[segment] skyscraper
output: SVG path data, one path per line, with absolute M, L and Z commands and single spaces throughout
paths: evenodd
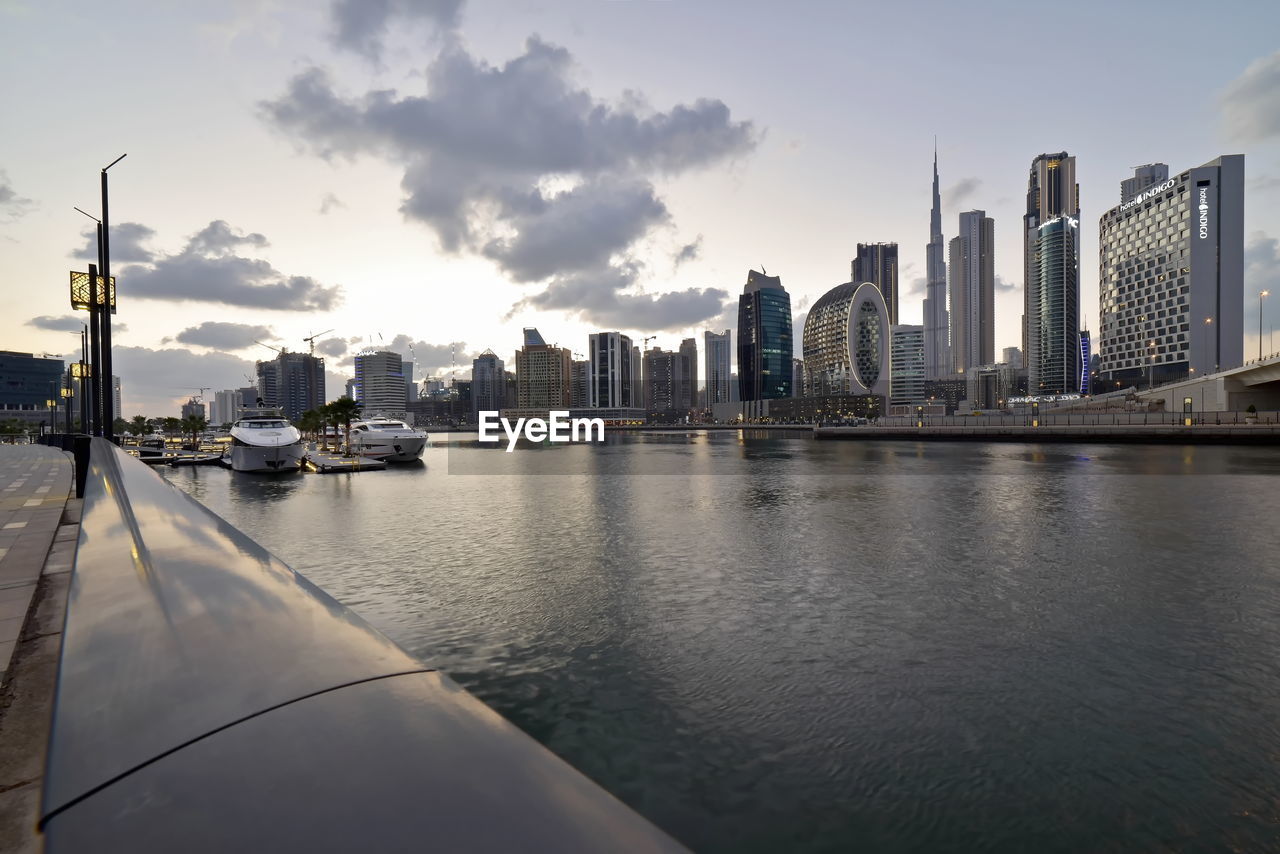
M 964 375 L 970 367 L 988 365 L 994 363 L 994 221 L 981 210 L 973 210 L 959 214 L 959 233 L 949 244 L 950 305 L 952 373 Z
M 1154 163 L 1135 167 L 1134 176 L 1121 181 L 1120 203 L 1124 204 L 1150 187 L 1168 180 L 1168 165 L 1163 163 Z
M 571 402 L 571 352 L 567 349 L 547 345 L 536 328 L 524 328 L 524 346 L 516 355 L 516 372 L 518 381 L 517 406 L 521 408 L 555 409 L 568 406 Z
M 803 359 L 805 374 L 805 397 L 876 394 L 887 397 L 890 392 L 890 342 L 891 330 L 886 306 L 878 288 L 872 283 L 849 282 L 833 288 L 815 302 L 808 313 L 802 333 Z
M 643 405 L 639 384 L 638 348 L 633 348 L 630 337 L 615 331 L 589 334 L 589 386 L 589 408 L 612 408 L 635 407 Z
M 1037 156 L 1031 163 L 1024 220 L 1024 288 L 1023 343 L 1028 375 L 1028 389 L 1030 394 L 1062 394 L 1078 392 L 1080 371 L 1079 360 L 1080 290 L 1079 187 L 1075 179 L 1075 157 L 1063 152 Z
M 729 403 L 733 398 L 731 387 L 731 330 L 726 329 L 721 335 L 710 331 L 704 331 L 704 351 L 706 383 L 705 404 L 707 408 L 718 403 Z
M 739 302 L 738 329 L 738 367 L 740 399 L 746 401 L 791 397 L 793 347 L 790 299 L 779 278 L 751 270 Z
M 282 350 L 275 359 L 267 362 L 257 362 L 258 395 L 262 400 L 264 405 L 281 409 L 286 418 L 295 421 L 307 410 L 318 408 L 324 403 L 324 359 L 304 353 L 295 353 Z
M 1092 349 L 1100 356 L 1101 378 L 1115 382 L 1157 383 L 1239 366 L 1243 362 L 1244 188 L 1244 155 L 1224 155 L 1147 188 L 1102 215 L 1099 224 L 1099 330 Z
M 857 254 L 851 265 L 851 281 L 856 283 L 869 282 L 876 284 L 884 298 L 889 314 L 891 324 L 898 323 L 899 288 L 898 283 L 898 243 L 882 243 L 866 244 L 858 243 Z
M 890 403 L 897 405 L 920 405 L 926 402 L 924 327 L 920 325 L 892 325 L 891 330 L 890 359 Z
M 404 362 L 399 353 L 388 351 L 366 351 L 356 355 L 354 361 L 354 390 L 363 415 L 368 417 L 383 416 L 390 418 L 403 419 L 407 416 L 405 379 L 403 374 Z
M 473 414 L 483 411 L 499 411 L 506 406 L 506 375 L 504 362 L 491 349 L 487 349 L 473 360 L 471 387 L 471 410 Z
M 923 310 L 923 316 L 926 378 L 937 379 L 951 375 L 953 368 L 949 345 L 949 314 L 947 306 L 947 271 L 942 230 L 936 146 L 933 168 L 932 205 L 930 220 L 930 238 L 926 252 L 927 282 Z
M 678 352 L 681 358 L 679 366 L 681 371 L 679 397 L 676 404 L 676 408 L 684 412 L 690 411 L 698 407 L 699 403 L 698 375 L 697 366 L 698 365 L 696 340 L 692 338 L 682 339 Z

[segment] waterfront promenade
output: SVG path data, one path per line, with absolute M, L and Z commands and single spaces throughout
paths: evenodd
M 1076 424 L 1072 425 L 986 424 L 976 422 L 970 425 L 881 426 L 877 425 L 817 427 L 812 433 L 817 439 L 970 441 L 1039 443 L 1058 442 L 1180 444 L 1231 444 L 1280 445 L 1280 425 L 1274 424 L 1194 424 L 1190 426 L 1175 424 Z
M 66 598 L 78 535 L 80 502 L 72 497 L 73 464 L 69 453 L 39 445 L 0 445 L 0 665 L 4 666 L 0 694 L 0 849 L 9 852 L 40 851 L 41 843 L 35 832 Z

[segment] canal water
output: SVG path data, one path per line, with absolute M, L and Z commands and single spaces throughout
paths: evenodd
M 157 469 L 166 478 L 245 531 L 427 663 L 440 668 L 565 759 L 697 851 L 919 851 L 940 852 L 1280 850 L 1280 448 L 820 442 L 803 435 L 716 433 L 612 435 L 606 447 L 556 446 L 497 453 L 456 435 L 427 449 L 423 465 L 361 474 L 257 476 L 211 468 Z

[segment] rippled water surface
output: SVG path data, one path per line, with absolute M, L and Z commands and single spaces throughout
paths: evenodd
M 1280 848 L 1280 449 L 1222 447 L 1072 446 L 816 442 L 806 436 L 721 434 L 611 436 L 607 447 L 557 446 L 500 454 L 465 443 L 429 447 L 424 466 L 361 474 L 254 476 L 213 468 L 161 469 L 162 475 L 258 540 L 423 660 L 442 669 L 563 757 L 690 846 L 701 851 L 1184 851 Z M 499 461 L 503 471 L 569 471 L 564 475 L 474 475 L 475 462 Z

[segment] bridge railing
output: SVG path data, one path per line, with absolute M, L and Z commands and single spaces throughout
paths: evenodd
M 1252 421 L 1249 413 L 1229 411 L 1222 412 L 1214 411 L 1183 413 L 1174 411 L 1133 412 L 1096 410 L 1064 413 L 1042 413 L 1037 416 L 1030 413 L 1004 413 L 971 415 L 925 416 L 921 419 L 927 427 L 980 427 L 1029 426 L 1037 419 L 1041 427 L 1062 426 L 1099 426 L 1112 427 L 1135 426 L 1182 426 L 1189 417 L 1193 426 L 1223 426 L 1252 424 L 1280 424 L 1280 411 L 1265 411 L 1257 413 Z M 882 427 L 916 427 L 918 419 L 913 416 L 887 416 L 877 420 L 874 425 Z
M 672 851 L 683 848 L 444 676 L 411 656 L 245 535 L 106 441 L 95 438 L 90 454 L 80 533 L 66 616 L 41 811 L 47 851 L 414 850 Z

